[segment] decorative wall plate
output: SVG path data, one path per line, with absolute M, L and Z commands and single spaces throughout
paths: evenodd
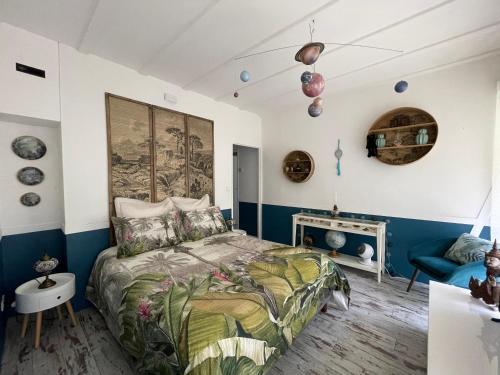
M 20 199 L 20 202 L 24 205 L 29 207 L 38 205 L 40 203 L 41 199 L 39 195 L 33 192 L 29 192 L 24 194 L 23 194 Z
M 14 153 L 23 159 L 34 160 L 42 158 L 46 153 L 47 149 L 45 143 L 37 137 L 31 136 L 19 136 L 12 142 L 11 147 Z
M 44 173 L 39 169 L 35 167 L 24 167 L 18 171 L 17 176 L 18 179 L 22 184 L 31 186 L 40 184 L 44 179 Z

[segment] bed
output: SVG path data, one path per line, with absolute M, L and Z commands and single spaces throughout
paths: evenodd
M 318 252 L 302 248 L 294 248 L 229 231 L 199 240 L 147 252 L 133 257 L 117 259 L 115 246 L 103 251 L 96 260 L 87 289 L 87 297 L 102 313 L 112 333 L 121 344 L 138 362 L 138 370 L 143 373 L 166 374 L 265 374 L 293 342 L 306 325 L 329 300 L 334 292 L 348 300 L 350 289 L 345 276 L 331 258 Z

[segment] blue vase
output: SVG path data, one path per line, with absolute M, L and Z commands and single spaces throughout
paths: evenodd
M 375 141 L 377 148 L 380 148 L 385 147 L 386 143 L 385 135 L 383 134 L 378 134 L 376 139 Z
M 429 137 L 427 133 L 427 129 L 419 129 L 418 133 L 416 137 L 416 144 L 419 145 L 423 145 L 428 143 L 428 141 Z

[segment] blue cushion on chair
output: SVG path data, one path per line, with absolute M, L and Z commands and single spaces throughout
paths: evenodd
M 449 260 L 441 257 L 423 256 L 419 256 L 413 259 L 413 263 L 420 269 L 434 277 L 442 278 L 452 273 L 456 268 L 460 266 L 459 264 Z

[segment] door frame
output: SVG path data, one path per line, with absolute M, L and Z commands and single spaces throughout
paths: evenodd
M 253 149 L 257 151 L 258 165 L 258 183 L 257 206 L 257 237 L 262 240 L 262 188 L 263 184 L 262 171 L 262 148 L 260 145 L 259 147 L 252 145 L 240 143 L 233 143 L 231 149 L 231 170 L 234 170 L 233 160 L 232 156 L 234 151 L 234 146 L 238 147 L 239 146 Z M 234 193 L 233 178 L 231 178 L 231 191 L 233 195 Z M 232 207 L 233 212 L 235 207 Z M 234 201 L 234 198 L 231 200 Z

